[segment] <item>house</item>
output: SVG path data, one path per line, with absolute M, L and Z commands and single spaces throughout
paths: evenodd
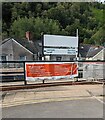
M 78 52 L 79 52 L 79 60 L 105 60 L 105 47 L 101 46 L 95 46 L 88 44 L 80 44 Z M 61 61 L 65 61 L 65 60 L 69 61 L 73 61 L 74 60 L 75 61 L 76 60 L 76 56 L 74 55 L 51 55 L 49 56 L 45 56 L 46 59 L 48 57 L 50 59 L 48 60 Z
M 0 54 L 0 61 L 29 61 L 40 60 L 62 61 L 71 61 L 76 60 L 76 56 L 70 55 L 48 55 L 43 55 L 43 49 L 42 42 L 41 40 L 37 40 L 34 42 L 26 40 L 19 40 L 11 38 L 8 38 L 0 42 L 0 51 L 3 51 Z M 79 60 L 105 60 L 105 47 L 101 46 L 96 46 L 84 44 L 80 44 L 79 49 Z M 84 66 L 83 62 L 79 62 L 79 76 L 81 77 L 86 76 L 84 72 L 85 68 L 88 68 Z M 102 66 L 102 70 L 105 69 L 105 65 Z M 101 74 L 104 71 L 100 72 L 101 77 L 103 74 L 105 78 L 105 76 L 103 73 L 102 75 Z M 8 67 L 14 67 L 14 65 L 12 65 Z M 97 74 L 98 73 L 97 70 L 95 74 Z M 19 66 L 17 67 L 20 67 L 20 63 Z
M 42 60 L 42 58 L 43 56 L 43 60 L 61 61 L 71 61 L 76 60 L 76 56 L 74 55 L 43 55 L 43 49 L 42 42 L 41 40 L 37 40 L 34 42 L 26 40 L 19 40 L 11 38 L 8 38 L 0 42 L 0 48 L 2 52 L 0 55 L 0 61 L 12 61 L 16 60 L 18 61 L 22 61 L 26 60 L 26 61 L 30 60 L 28 61 L 38 60 Z M 79 49 L 79 60 L 105 60 L 105 47 L 100 46 L 96 46 L 85 44 L 80 44 Z
M 32 60 L 32 61 L 36 59 L 37 59 L 37 50 L 36 50 L 33 42 L 29 42 L 26 40 L 22 41 L 24 40 L 17 40 L 12 38 L 8 38 L 4 40 L 0 43 L 0 48 L 2 51 L 2 53 L 0 55 L 0 61 L 15 61 L 15 60 L 17 61 Z
M 91 62 L 87 63 L 89 62 L 83 63 L 85 62 L 81 62 L 77 63 L 79 64 L 79 77 L 86 79 L 93 78 L 94 76 L 94 79 L 98 78 L 103 79 L 101 78 L 105 78 L 105 76 L 103 72 L 104 72 L 105 66 L 102 62 L 95 64 L 94 62 L 92 65 L 92 62 L 90 63 Z M 84 44 L 80 44 L 79 49 L 79 60 L 85 60 L 83 61 L 88 60 L 86 61 L 91 60 L 105 60 L 105 47 L 101 46 L 96 46 Z
M 90 78 L 96 79 L 94 80 L 101 79 L 105 79 L 105 74 L 104 73 L 105 69 L 105 65 L 104 62 L 99 62 L 95 63 L 90 63 L 92 64 L 88 63 L 84 65 L 84 69 L 83 72 L 84 70 L 83 77 L 87 78 L 86 77 L 89 79 Z M 86 60 L 99 60 L 97 61 L 101 60 L 105 60 L 105 47 L 101 46 L 92 46 L 89 50 L 86 57 Z
M 94 46 L 90 48 L 87 54 L 86 59 L 87 60 L 105 60 L 105 48 L 101 46 L 95 46 L 94 48 Z
M 89 50 L 91 46 L 92 45 L 84 44 L 80 44 L 79 49 L 79 60 L 86 60 L 86 57 Z
M 96 46 L 85 44 L 80 44 L 79 49 L 79 59 L 82 60 L 105 60 L 105 47 L 101 46 Z

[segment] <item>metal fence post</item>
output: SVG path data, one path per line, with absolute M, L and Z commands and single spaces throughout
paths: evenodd
M 26 76 L 25 65 L 25 61 L 23 62 L 24 66 L 24 85 L 27 85 Z
M 43 79 L 43 83 L 44 85 L 44 81 Z

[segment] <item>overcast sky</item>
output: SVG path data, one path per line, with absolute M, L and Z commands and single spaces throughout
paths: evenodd
M 100 2 L 105 2 L 105 0 L 96 0 Z

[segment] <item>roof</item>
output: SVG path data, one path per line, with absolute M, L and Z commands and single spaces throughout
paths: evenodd
M 91 45 L 84 44 L 80 44 L 79 49 L 79 54 L 81 54 L 81 57 L 85 57 L 86 58 L 88 52 L 91 46 Z
M 33 53 L 34 54 L 38 54 L 36 53 L 41 54 L 42 54 L 42 44 L 41 40 L 37 40 L 33 42 L 31 41 L 25 40 L 27 39 L 21 40 L 17 39 L 13 39 L 14 40 L 24 47 L 26 49 Z M 80 44 L 79 49 L 79 54 L 81 54 L 81 57 L 85 57 L 83 58 L 89 57 L 87 58 L 93 57 L 100 52 L 103 48 L 102 46 L 95 46 L 88 44 Z M 6 43 L 7 41 L 12 40 L 12 39 L 13 38 L 8 38 L 6 39 L 1 42 L 0 41 L 0 45 L 2 45 Z
M 10 40 L 12 40 L 16 42 L 24 48 L 30 52 L 34 54 L 38 53 L 37 52 L 37 50 L 35 46 L 34 42 L 26 40 L 22 40 L 10 38 L 6 38 L 8 39 L 4 39 L 4 40 L 0 42 L 0 45 L 2 45 L 9 41 Z
M 21 39 L 23 40 L 15 39 L 15 41 L 16 41 L 24 47 L 30 51 L 34 54 L 38 53 L 37 52 L 37 50 L 34 44 L 34 42 L 30 41 L 23 39 L 25 40 Z
M 87 55 L 88 58 L 93 57 L 100 52 L 103 48 L 102 46 L 98 47 L 100 46 L 97 47 L 96 45 L 95 47 L 91 47 L 88 52 Z
M 12 39 L 8 38 L 0 41 L 0 45 L 2 45 L 8 41 Z
M 34 43 L 35 47 L 37 51 L 37 53 L 38 51 L 41 56 L 42 52 L 42 44 L 41 40 L 36 40 Z
M 101 51 L 104 47 L 102 46 L 95 46 L 88 44 L 80 44 L 79 49 L 79 53 L 82 55 L 80 56 L 85 58 L 88 57 L 88 58 L 93 57 Z

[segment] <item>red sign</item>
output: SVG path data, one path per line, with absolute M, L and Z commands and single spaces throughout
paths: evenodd
M 70 76 L 68 77 L 75 75 L 77 76 L 78 73 L 77 66 L 78 68 L 77 63 L 26 63 L 25 68 L 26 66 L 26 79 L 28 80 L 30 78 L 44 78 L 42 79 L 46 78 L 57 77 L 55 78 L 60 77 L 58 78 L 62 77 L 61 78 L 66 76 Z

